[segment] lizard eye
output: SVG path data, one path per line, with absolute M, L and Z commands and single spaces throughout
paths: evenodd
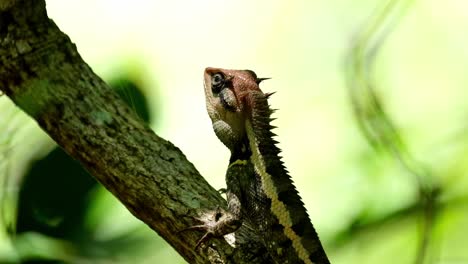
M 225 83 L 225 79 L 224 75 L 220 73 L 217 73 L 212 76 L 211 81 L 212 89 L 213 93 L 219 93 L 223 87 Z

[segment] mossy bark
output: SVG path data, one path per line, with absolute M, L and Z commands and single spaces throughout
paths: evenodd
M 195 250 L 194 246 L 202 234 L 196 231 L 177 232 L 185 228 L 198 224 L 196 217 L 202 212 L 220 206 L 225 208 L 225 202 L 218 192 L 209 185 L 179 149 L 168 141 L 158 136 L 123 103 L 112 89 L 82 60 L 75 46 L 47 15 L 44 0 L 29 0 L 11 1 L 0 0 L 0 90 L 15 102 L 17 106 L 36 120 L 40 127 L 71 156 L 78 161 L 106 188 L 111 192 L 138 218 L 159 234 L 187 260 L 192 263 L 247 263 L 244 257 L 252 254 L 244 250 L 234 250 L 222 239 L 211 239 L 209 245 L 201 250 Z

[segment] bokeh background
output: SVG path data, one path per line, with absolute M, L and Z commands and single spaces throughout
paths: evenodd
M 72 40 L 93 70 L 119 91 L 123 98 L 149 123 L 156 133 L 177 145 L 215 188 L 222 188 L 229 154 L 215 136 L 205 110 L 202 79 L 203 70 L 206 66 L 254 70 L 258 76 L 273 78 L 262 83 L 263 92 L 276 92 L 270 99 L 273 108 L 277 108 L 275 125 L 285 161 L 329 255 L 332 263 L 468 263 L 468 125 L 468 77 L 466 70 L 468 63 L 468 2 L 460 0 L 392 1 L 360 0 L 313 1 L 307 0 L 281 1 L 255 1 L 175 0 L 171 1 L 47 0 L 48 14 Z M 67 157 L 37 125 L 3 96 L 0 102 L 0 263 L 186 263 L 181 257 L 150 229 L 137 220 L 74 161 Z

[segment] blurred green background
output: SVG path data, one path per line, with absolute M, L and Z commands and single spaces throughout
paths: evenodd
M 222 188 L 229 154 L 213 133 L 205 108 L 202 75 L 206 66 L 254 70 L 258 76 L 274 78 L 261 84 L 263 91 L 277 93 L 269 99 L 272 106 L 280 110 L 275 113 L 278 138 L 285 161 L 329 255 L 332 263 L 468 263 L 468 125 L 468 92 L 467 86 L 468 44 L 468 2 L 459 0 L 397 1 L 344 0 L 330 1 L 255 1 L 175 0 L 171 1 L 47 0 L 47 9 L 50 16 L 77 46 L 80 53 L 93 69 L 121 94 L 158 134 L 178 146 L 215 188 Z M 62 152 L 38 126 L 3 96 L 0 102 L 0 263 L 186 263 L 183 259 L 150 229 L 130 215 L 123 206 Z

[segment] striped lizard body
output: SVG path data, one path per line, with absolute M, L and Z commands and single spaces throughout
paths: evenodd
M 229 211 L 222 213 L 227 214 L 214 224 L 206 225 L 207 233 L 219 236 L 236 231 L 242 224 L 250 226 L 271 256 L 276 263 L 313 263 L 320 264 L 329 262 L 327 257 L 302 201 L 279 155 L 280 150 L 277 146 L 274 137 L 270 107 L 267 100 L 270 95 L 262 92 L 259 87 L 259 83 L 264 79 L 258 78 L 254 72 L 249 70 L 229 70 L 214 68 L 206 68 L 204 76 L 206 103 L 208 113 L 212 121 L 214 130 L 219 139 L 231 150 L 231 157 L 226 176 L 228 207 Z

